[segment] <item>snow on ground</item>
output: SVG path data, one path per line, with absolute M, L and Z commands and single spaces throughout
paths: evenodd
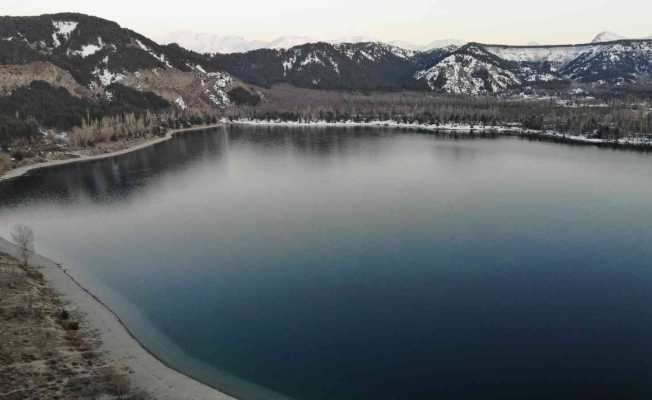
M 110 71 L 108 67 L 109 57 L 107 56 L 102 60 L 101 64 L 96 67 L 92 73 L 92 75 L 96 77 L 103 87 L 109 86 L 113 83 L 121 81 L 127 77 L 122 73 L 118 73 Z
M 54 46 L 57 47 L 61 46 L 60 38 L 65 38 L 63 39 L 67 41 L 72 33 L 78 26 L 78 22 L 68 21 L 52 21 L 55 31 L 52 35 Z
M 82 46 L 81 50 L 69 50 L 68 53 L 70 55 L 75 55 L 80 56 L 84 58 L 88 57 L 104 49 L 105 45 L 101 37 L 97 37 L 97 44 L 89 44 Z
M 140 41 L 140 40 L 137 39 L 135 40 L 137 44 L 141 49 L 149 54 L 154 58 L 160 62 L 164 64 L 169 68 L 173 68 L 171 64 L 166 59 L 165 55 L 163 54 L 158 55 L 151 49 Z
M 301 66 L 305 66 L 311 64 L 318 64 L 326 66 L 325 65 L 325 64 L 316 54 L 311 52 L 304 59 L 300 64 Z
M 186 110 L 187 108 L 187 106 L 183 98 L 183 97 L 179 96 L 175 101 L 175 102 L 180 109 L 182 110 Z
M 585 45 L 577 46 L 559 46 L 537 47 L 531 47 L 525 46 L 521 47 L 511 46 L 486 46 L 486 49 L 492 53 L 508 61 L 525 62 L 550 62 L 555 65 L 564 65 L 575 59 L 584 52 L 590 50 L 597 46 Z
M 229 74 L 221 72 L 215 72 L 207 74 L 207 77 L 214 80 L 212 86 L 204 90 L 205 92 L 211 102 L 220 108 L 224 108 L 230 104 L 230 100 L 227 91 L 231 87 L 233 80 Z
M 510 71 L 480 60 L 472 55 L 462 54 L 453 54 L 429 69 L 420 71 L 415 74 L 416 80 L 424 80 L 432 90 L 442 90 L 448 93 L 474 95 L 498 93 L 510 87 L 521 84 L 519 78 Z M 486 72 L 485 78 L 481 77 L 483 72 Z
M 541 131 L 525 129 L 518 123 L 509 123 L 501 125 L 484 125 L 479 122 L 474 124 L 460 124 L 454 123 L 432 124 L 405 123 L 392 120 L 363 122 L 345 121 L 336 122 L 318 121 L 292 121 L 240 119 L 226 122 L 233 124 L 242 125 L 276 126 L 299 127 L 382 127 L 412 130 L 438 132 L 454 132 L 464 134 L 475 135 L 485 133 L 499 133 L 510 135 L 541 137 L 556 139 L 588 144 L 607 144 L 637 146 L 652 146 L 652 135 L 632 135 L 616 140 L 611 140 L 589 137 L 585 135 L 569 135 L 549 130 Z
M 297 56 L 298 55 L 294 54 L 291 56 L 282 63 L 284 71 L 284 76 L 286 76 L 288 71 L 291 71 L 294 67 L 294 65 L 297 61 Z

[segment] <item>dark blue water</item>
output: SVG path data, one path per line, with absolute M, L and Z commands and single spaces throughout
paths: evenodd
M 52 169 L 0 186 L 0 228 L 4 235 L 15 223 L 26 223 L 36 230 L 38 250 L 64 262 L 122 314 L 143 342 L 176 367 L 245 398 L 289 397 L 301 399 L 649 399 L 652 395 L 652 157 L 646 154 L 509 139 L 457 140 L 390 131 L 301 129 L 227 128 L 181 136 L 167 143 L 116 159 Z

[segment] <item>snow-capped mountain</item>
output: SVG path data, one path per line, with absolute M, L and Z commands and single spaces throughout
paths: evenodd
M 468 44 L 442 60 L 429 69 L 418 71 L 415 75 L 415 80 L 425 82 L 431 90 L 439 90 L 455 94 L 479 95 L 494 94 L 521 85 L 521 81 L 518 76 L 518 66 L 514 63 L 503 60 L 491 53 L 485 48 L 476 44 Z
M 425 51 L 436 49 L 440 49 L 454 47 L 460 47 L 467 43 L 466 41 L 459 39 L 443 39 L 437 40 L 431 42 L 427 44 L 414 49 L 414 50 Z
M 49 65 L 51 69 L 41 68 L 42 72 L 56 69 L 57 73 L 33 77 L 59 87 L 63 85 L 55 76 L 70 76 L 65 80 L 67 88 L 77 93 L 90 93 L 110 101 L 116 85 L 128 87 L 137 92 L 152 92 L 173 104 L 180 104 L 176 100 L 182 98 L 184 104 L 201 108 L 224 107 L 228 104 L 226 93 L 233 82 L 232 78 L 212 66 L 208 57 L 184 49 L 175 45 L 162 46 L 144 36 L 130 30 L 122 28 L 114 22 L 81 14 L 63 13 L 33 17 L 0 17 L 0 65 L 25 65 L 27 70 L 39 70 L 31 67 L 34 63 Z M 8 77 L 2 82 L 10 82 L 14 77 Z
M 306 36 L 282 36 L 270 41 L 258 40 L 252 40 L 239 36 L 224 36 L 208 33 L 195 33 L 188 31 L 180 31 L 161 35 L 158 39 L 163 43 L 175 43 L 190 50 L 200 53 L 220 53 L 224 54 L 239 53 L 262 49 L 276 49 L 289 48 L 311 42 L 318 42 L 314 38 Z
M 395 89 L 413 87 L 418 84 L 412 78 L 413 72 L 421 66 L 430 65 L 441 58 L 440 52 L 420 53 L 377 42 L 363 43 L 349 43 L 333 44 L 322 42 L 307 44 L 286 49 L 263 49 L 241 54 L 216 54 L 213 58 L 215 68 L 223 69 L 248 82 L 262 86 L 269 86 L 279 83 L 288 83 L 302 87 L 329 89 Z
M 188 31 L 173 32 L 163 35 L 158 38 L 161 43 L 176 43 L 185 48 L 200 53 L 234 53 L 245 52 L 262 48 L 269 46 L 269 42 L 254 40 L 249 40 L 240 36 L 223 36 L 205 33 L 196 33 Z
M 553 46 L 504 46 L 473 44 L 465 46 L 430 68 L 419 71 L 414 75 L 417 80 L 425 80 L 431 89 L 453 93 L 480 94 L 498 93 L 527 86 L 546 85 L 552 82 L 579 82 L 606 85 L 633 84 L 647 82 L 652 72 L 652 40 L 620 40 L 613 42 L 579 45 Z
M 627 39 L 626 37 L 616 33 L 608 31 L 604 31 L 595 36 L 593 40 L 592 39 L 592 43 L 602 43 Z
M 593 47 L 584 51 L 573 60 L 562 66 L 559 73 L 569 79 L 587 82 L 594 82 L 601 81 L 613 83 L 636 83 L 638 78 L 652 73 L 652 41 L 628 41 L 611 43 Z
M 458 48 L 454 46 L 427 52 L 408 50 L 380 43 L 361 43 L 333 45 L 328 43 L 307 44 L 284 50 L 262 50 L 246 53 L 214 56 L 215 68 L 221 68 L 251 83 L 268 86 L 278 83 L 288 83 L 299 86 L 326 89 L 411 89 L 418 88 L 457 94 L 496 94 L 533 86 L 547 86 L 555 82 L 562 84 L 573 81 L 602 84 L 632 84 L 648 79 L 652 68 L 651 40 L 620 40 L 613 42 L 573 45 L 539 46 L 510 46 L 473 43 Z
M 162 35 L 157 38 L 161 43 L 176 43 L 185 48 L 200 53 L 219 53 L 226 54 L 247 52 L 262 49 L 287 49 L 304 44 L 322 42 L 334 44 L 353 43 L 383 42 L 377 38 L 361 35 L 342 36 L 334 40 L 321 40 L 317 38 L 306 36 L 283 36 L 270 41 L 258 40 L 250 40 L 240 36 L 224 36 L 208 33 L 195 33 L 188 31 L 178 31 Z M 424 44 L 417 44 L 398 40 L 385 42 L 389 45 L 415 51 L 425 51 L 453 46 L 459 47 L 465 44 L 465 41 L 457 39 L 443 39 Z
M 268 42 L 265 48 L 276 49 L 286 49 L 297 46 L 316 41 L 313 38 L 305 36 L 284 36 L 276 39 L 270 42 Z
M 620 37 L 607 34 L 598 35 L 599 43 L 547 46 L 511 46 L 471 43 L 460 47 L 448 41 L 430 43 L 435 49 L 426 51 L 409 49 L 410 45 L 396 46 L 375 41 L 350 43 L 364 38 L 351 37 L 339 43 L 316 42 L 294 45 L 311 39 L 306 37 L 286 37 L 264 45 L 268 48 L 236 53 L 211 53 L 208 49 L 215 45 L 232 46 L 231 50 L 245 45 L 241 37 L 215 42 L 213 37 L 192 35 L 185 40 L 201 43 L 203 54 L 185 49 L 176 44 L 162 45 L 110 21 L 79 14 L 57 14 L 34 17 L 0 17 L 0 65 L 9 66 L 0 80 L 0 93 L 7 93 L 38 78 L 80 96 L 98 96 L 110 100 L 116 84 L 142 92 L 151 92 L 180 107 L 224 107 L 228 101 L 227 91 L 243 82 L 266 87 L 282 83 L 314 89 L 369 90 L 427 90 L 454 94 L 490 95 L 552 85 L 562 85 L 577 82 L 600 85 L 632 85 L 649 81 L 652 71 L 652 40 L 633 40 L 601 41 Z

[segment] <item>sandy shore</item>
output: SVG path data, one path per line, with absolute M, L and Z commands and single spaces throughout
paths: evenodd
M 60 160 L 55 160 L 42 163 L 34 164 L 14 169 L 1 176 L 0 177 L 0 182 L 14 179 L 24 175 L 32 171 L 51 167 L 69 164 L 86 162 L 115 157 L 137 151 L 169 140 L 178 134 L 207 129 L 223 126 L 222 122 L 217 124 L 200 126 L 174 130 L 169 130 L 165 136 L 152 139 L 131 147 L 110 153 L 100 154 L 92 156 L 83 156 L 79 158 Z
M 131 369 L 130 380 L 133 387 L 146 392 L 158 400 L 234 400 L 234 398 L 195 380 L 167 366 L 146 350 L 131 334 L 116 314 L 87 290 L 82 287 L 55 262 L 40 255 L 32 255 L 31 262 L 45 277 L 51 288 L 60 294 L 63 300 L 69 303 L 85 316 L 85 322 L 97 330 L 101 344 L 100 350 L 114 363 Z M 0 237 L 0 251 L 16 257 L 18 252 L 15 246 Z

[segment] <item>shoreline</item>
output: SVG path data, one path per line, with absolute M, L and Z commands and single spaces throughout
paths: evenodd
M 631 149 L 652 151 L 652 138 L 629 136 L 614 140 L 591 138 L 584 135 L 569 135 L 549 130 L 534 130 L 524 128 L 518 124 L 497 125 L 465 124 L 448 123 L 437 125 L 413 123 L 405 123 L 391 120 L 362 122 L 346 121 L 331 122 L 323 121 L 292 121 L 239 119 L 224 122 L 228 125 L 254 126 L 303 127 L 317 127 L 326 128 L 330 127 L 343 128 L 351 127 L 388 128 L 407 130 L 418 132 L 442 133 L 466 135 L 470 137 L 476 137 L 490 134 L 537 139 L 553 142 L 625 149 Z
M 107 358 L 129 371 L 129 379 L 134 389 L 143 391 L 156 400 L 237 400 L 236 398 L 175 369 L 159 358 L 137 339 L 116 313 L 89 290 L 82 285 L 59 264 L 39 254 L 32 254 L 30 263 L 44 275 L 49 286 L 59 294 L 62 300 L 74 306 L 82 315 L 83 321 L 96 331 L 100 341 L 100 348 Z M 0 237 L 0 251 L 14 257 L 18 257 L 18 250 L 14 244 Z
M 137 145 L 112 152 L 63 160 L 55 160 L 28 165 L 11 170 L 0 176 L 0 183 L 16 179 L 35 171 L 47 168 L 112 158 L 138 151 L 170 140 L 176 135 L 230 125 L 253 126 L 286 127 L 341 127 L 392 128 L 418 132 L 445 133 L 467 135 L 472 137 L 493 134 L 545 140 L 551 142 L 637 150 L 652 151 L 652 138 L 630 136 L 615 140 L 597 139 L 579 135 L 568 135 L 553 131 L 545 131 L 526 129 L 516 124 L 512 125 L 492 125 L 448 124 L 435 125 L 412 123 L 405 123 L 394 121 L 377 121 L 363 122 L 343 121 L 337 122 L 315 121 L 302 122 L 292 121 L 239 119 L 230 121 L 226 120 L 219 123 L 188 128 L 169 130 L 165 136 L 151 139 Z
M 138 151 L 170 140 L 177 135 L 202 130 L 216 128 L 225 125 L 221 122 L 216 124 L 204 125 L 195 127 L 169 130 L 164 137 L 156 137 L 134 146 L 112 152 L 107 153 L 62 160 L 55 160 L 34 164 L 28 165 L 11 170 L 0 176 L 0 183 L 12 180 L 23 176 L 35 171 L 52 167 L 80 163 L 88 162 L 116 157 Z

